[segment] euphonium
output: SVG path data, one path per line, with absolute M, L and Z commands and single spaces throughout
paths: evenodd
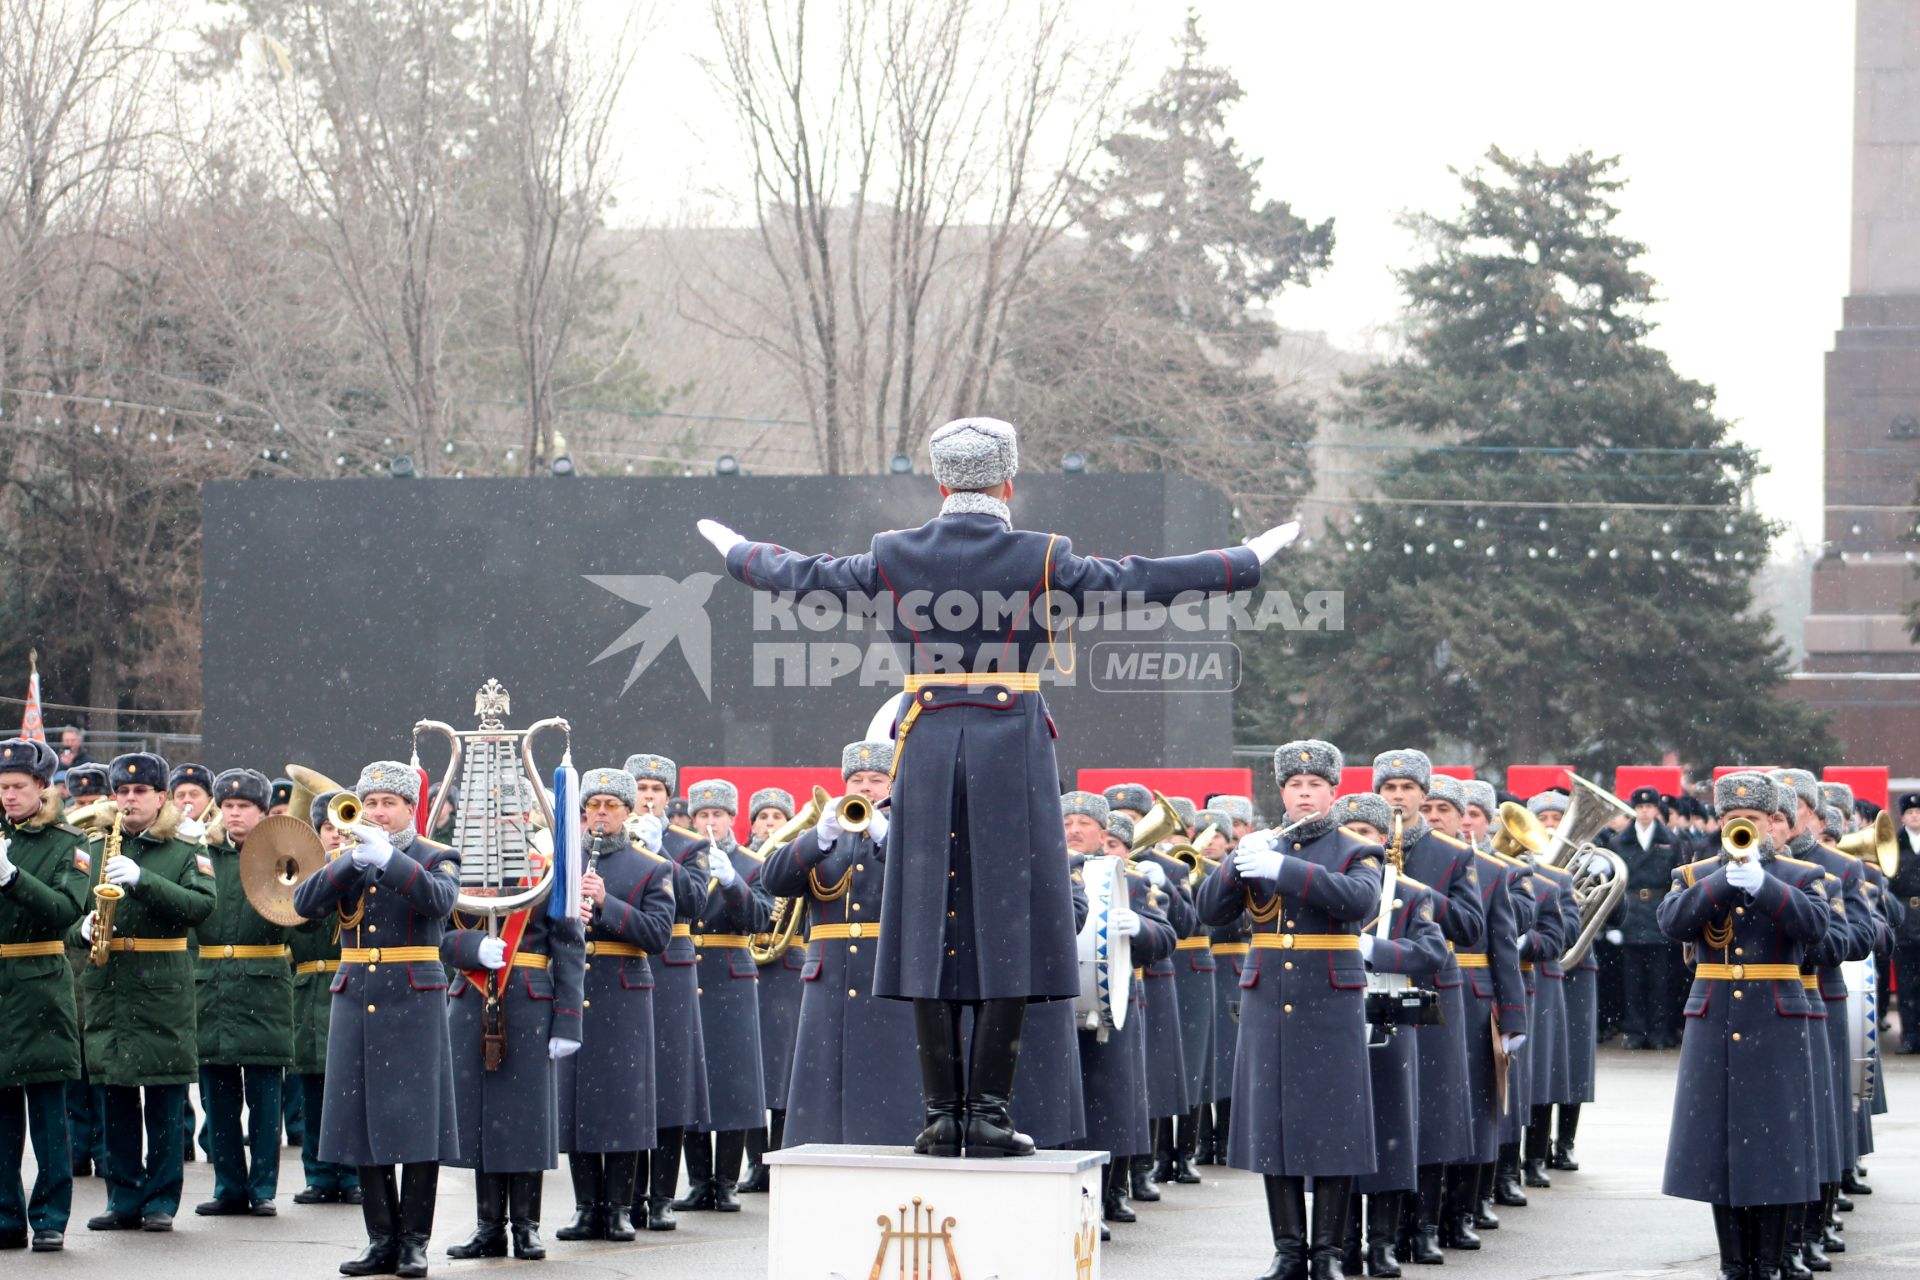
M 764 965 L 779 959 L 794 943 L 805 914 L 803 899 L 791 897 L 775 898 L 768 932 L 750 937 L 748 951 L 757 964 Z M 755 855 L 763 859 L 777 848 L 815 825 L 832 802 L 823 787 L 816 786 L 808 803 L 792 818 L 771 833 L 762 843 Z M 843 796 L 841 808 L 844 814 L 845 801 L 858 799 L 862 805 L 868 805 L 863 796 Z M 864 819 L 871 821 L 870 805 Z
M 96 878 L 92 890 L 95 902 L 95 920 L 89 958 L 92 965 L 98 967 L 105 966 L 109 959 L 113 920 L 118 904 L 125 896 L 123 887 L 104 881 L 106 863 L 121 853 L 123 815 L 116 810 L 113 822 L 105 837 L 95 869 Z
M 1188 885 L 1190 890 L 1196 887 L 1205 876 L 1218 867 L 1219 861 L 1207 857 L 1201 851 L 1218 833 L 1217 826 L 1211 824 L 1199 833 L 1191 844 L 1177 844 L 1166 850 L 1166 854 L 1189 868 Z

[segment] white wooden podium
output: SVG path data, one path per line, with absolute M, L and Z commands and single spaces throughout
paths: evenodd
M 1030 1157 L 979 1160 L 918 1157 L 905 1147 L 814 1145 L 768 1152 L 762 1159 L 771 1169 L 769 1280 L 1099 1280 L 1100 1168 L 1109 1158 L 1104 1151 L 1041 1151 Z

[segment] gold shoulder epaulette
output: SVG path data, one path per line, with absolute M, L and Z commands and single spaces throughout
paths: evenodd
M 1782 863 L 1825 873 L 1825 868 L 1821 867 L 1814 863 L 1784 855 L 1776 854 L 1774 861 Z
M 638 844 L 631 845 L 634 850 L 645 858 L 664 865 L 677 865 L 670 859 L 660 854 L 653 852 Z
M 737 845 L 735 851 L 745 855 L 749 860 L 758 865 L 763 865 L 765 860 L 754 852 L 748 846 L 742 845 Z
M 1428 833 L 1436 838 L 1459 849 L 1471 849 L 1470 845 L 1466 842 L 1437 830 L 1433 830 Z
M 56 830 L 68 834 L 80 836 L 86 839 L 87 833 L 81 828 L 64 823 L 56 824 Z
M 1506 861 L 1499 856 L 1475 850 L 1475 855 L 1477 859 L 1484 861 L 1495 867 L 1505 867 L 1509 865 Z
M 1571 873 L 1562 868 L 1554 866 L 1541 862 L 1536 862 L 1530 865 L 1536 872 L 1546 874 L 1551 878 L 1571 882 Z
M 685 828 L 676 824 L 669 824 L 666 830 L 697 840 L 702 840 L 708 838 L 701 835 L 696 831 Z
M 1432 893 L 1432 887 L 1409 875 L 1402 873 L 1397 878 L 1397 884 L 1409 885 Z
M 1344 824 L 1337 828 L 1340 833 L 1369 850 L 1376 852 L 1384 852 L 1384 847 L 1381 842 L 1362 835 Z
M 1850 854 L 1837 847 L 1829 847 L 1829 851 L 1857 865 L 1863 865 L 1861 859 L 1855 855 Z

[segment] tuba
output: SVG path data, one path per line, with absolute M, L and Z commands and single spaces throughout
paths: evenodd
M 768 932 L 750 937 L 748 951 L 757 964 L 765 965 L 780 959 L 796 940 L 805 914 L 805 900 L 794 896 L 775 899 Z M 775 849 L 816 825 L 832 802 L 823 787 L 816 785 L 808 803 L 790 819 L 770 834 L 755 852 L 762 860 Z M 847 800 L 858 799 L 867 809 L 865 819 L 870 822 L 871 810 L 864 797 L 842 796 L 843 826 Z
M 1884 808 L 1876 817 L 1872 826 L 1843 836 L 1838 843 L 1839 851 L 1864 861 L 1872 862 L 1891 878 L 1898 866 L 1899 848 L 1895 824 L 1890 814 Z
M 1549 845 L 1538 855 L 1541 862 L 1571 874 L 1571 891 L 1580 915 L 1580 931 L 1558 959 L 1561 968 L 1575 968 L 1585 958 L 1599 932 L 1625 893 L 1629 873 L 1625 861 L 1616 853 L 1594 842 L 1616 813 L 1631 814 L 1631 808 L 1605 788 L 1569 771 L 1572 789 L 1567 809 L 1558 826 L 1551 831 Z M 1521 806 L 1502 805 L 1503 828 L 1507 826 L 1507 808 L 1519 809 L 1537 828 L 1546 829 Z

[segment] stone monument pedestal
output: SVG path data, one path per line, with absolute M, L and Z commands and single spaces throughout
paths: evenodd
M 770 1173 L 769 1280 L 896 1280 L 1099 1280 L 1100 1168 L 1109 1158 L 1106 1152 L 1043 1151 L 1026 1158 L 977 1160 L 922 1158 L 907 1148 L 813 1144 L 765 1154 Z

